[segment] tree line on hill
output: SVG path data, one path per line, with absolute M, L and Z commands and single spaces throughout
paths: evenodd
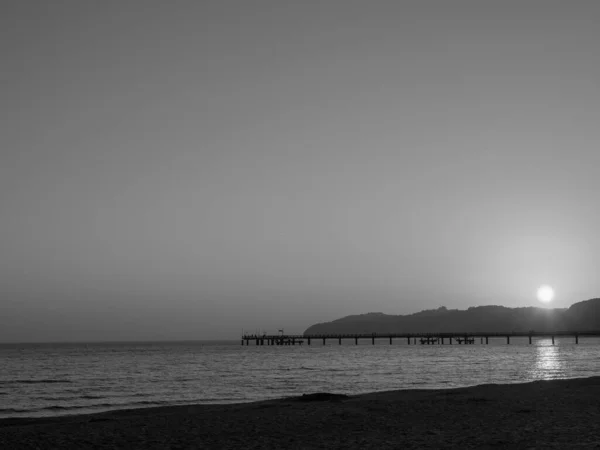
M 372 313 L 348 316 L 329 322 L 312 325 L 304 333 L 305 335 L 322 334 L 361 334 L 384 333 L 456 332 L 473 332 L 552 331 L 585 331 L 600 330 L 600 298 L 575 303 L 567 309 L 552 309 L 532 307 L 511 308 L 493 305 L 489 306 L 470 307 L 466 310 L 450 309 L 442 307 L 432 310 L 426 310 L 410 315 L 389 315 L 381 313 Z

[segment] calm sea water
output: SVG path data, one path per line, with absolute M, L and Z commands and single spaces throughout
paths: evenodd
M 127 408 L 198 403 L 220 403 L 243 402 L 292 396 L 321 391 L 350 394 L 397 389 L 462 387 L 486 383 L 513 383 L 544 379 L 582 377 L 600 375 L 600 338 L 581 338 L 578 346 L 572 338 L 557 339 L 554 346 L 549 339 L 536 340 L 529 346 L 527 339 L 512 338 L 510 346 L 502 339 L 490 340 L 490 345 L 408 345 L 398 342 L 391 346 L 384 340 L 373 346 L 368 340 L 357 346 L 350 340 L 339 346 L 336 341 L 325 346 L 241 346 L 239 342 L 120 343 L 88 344 L 20 344 L 0 345 L 0 418 L 77 414 Z

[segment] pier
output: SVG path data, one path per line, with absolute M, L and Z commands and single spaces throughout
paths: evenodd
M 321 341 L 322 345 L 326 345 L 327 341 L 336 342 L 341 345 L 343 340 L 354 340 L 354 344 L 358 345 L 359 340 L 370 340 L 373 346 L 376 340 L 388 340 L 391 346 L 395 339 L 410 345 L 450 345 L 454 344 L 463 345 L 474 345 L 477 339 L 482 344 L 489 344 L 490 338 L 503 339 L 509 346 L 511 338 L 528 338 L 530 345 L 534 338 L 550 338 L 554 344 L 556 338 L 572 338 L 575 344 L 579 344 L 580 337 L 600 337 L 600 330 L 594 331 L 564 331 L 538 332 L 534 331 L 516 332 L 475 332 L 453 333 L 382 333 L 360 334 L 329 334 L 307 335 L 290 335 L 280 334 L 276 335 L 260 334 L 243 334 L 241 340 L 241 345 L 250 345 L 250 341 L 257 345 L 301 345 L 305 343 L 310 346 L 313 341 Z

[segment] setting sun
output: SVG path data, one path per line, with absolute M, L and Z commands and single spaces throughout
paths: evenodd
M 543 285 L 538 288 L 537 293 L 537 298 L 540 302 L 547 303 L 551 302 L 554 297 L 554 291 L 552 287 L 548 285 Z

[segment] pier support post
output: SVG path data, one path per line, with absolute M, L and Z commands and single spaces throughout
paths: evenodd
M 391 346 L 392 344 L 392 338 L 390 335 L 389 340 Z
M 372 337 L 372 345 L 376 344 L 375 343 L 375 337 Z
M 324 347 L 326 344 L 326 338 L 324 338 L 322 339 L 323 345 Z
M 579 338 L 578 334 L 575 334 L 575 343 L 578 344 L 579 342 Z
M 441 345 L 444 345 L 444 337 L 441 337 Z
M 552 338 L 552 345 L 556 344 L 555 343 L 555 337 L 554 336 L 550 337 Z
M 355 345 L 358 345 L 358 337 L 355 337 Z
M 452 345 L 453 343 L 453 338 L 451 337 L 449 337 L 449 344 Z
M 340 346 L 342 342 L 342 338 L 340 337 L 338 338 L 339 344 Z
M 411 344 L 410 337 L 408 337 L 407 340 L 407 345 L 410 345 Z
M 532 344 L 532 337 L 533 336 L 529 335 L 529 344 Z
M 489 339 L 488 336 L 485 337 L 486 341 L 486 345 L 490 344 L 489 343 Z
M 510 336 L 506 336 L 507 340 L 507 345 L 510 344 Z
M 307 344 L 310 345 L 311 345 L 311 338 L 309 338 L 311 337 L 307 338 Z

